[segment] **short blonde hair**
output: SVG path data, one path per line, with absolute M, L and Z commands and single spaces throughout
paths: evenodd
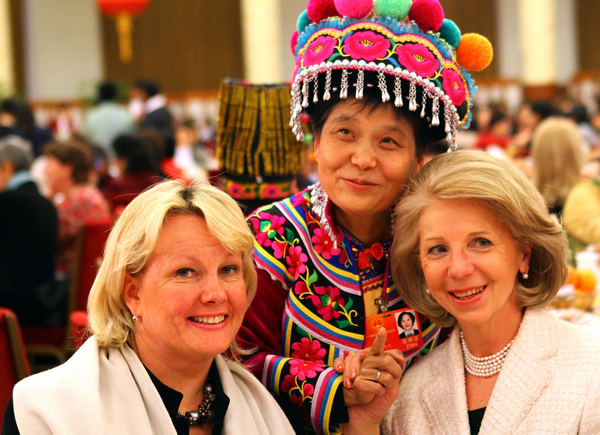
M 583 140 L 574 121 L 566 118 L 550 117 L 539 124 L 535 129 L 532 140 L 533 174 L 533 182 L 549 206 L 563 206 L 568 193 L 575 184 L 580 180 L 582 167 L 585 161 L 585 156 L 582 148 Z
M 225 193 L 208 184 L 194 183 L 189 186 L 180 181 L 166 181 L 155 185 L 138 196 L 126 207 L 111 231 L 106 243 L 103 260 L 91 289 L 88 301 L 89 327 L 101 346 L 110 347 L 117 347 L 129 340 L 133 332 L 133 320 L 122 296 L 126 274 L 135 275 L 141 273 L 155 249 L 165 220 L 174 214 L 195 214 L 204 218 L 210 231 L 223 245 L 230 252 L 242 255 L 242 265 L 244 281 L 246 285 L 248 307 L 256 292 L 257 280 L 252 258 L 253 236 L 237 203 Z M 240 352 L 234 340 L 229 349 L 233 355 Z
M 458 151 L 440 155 L 427 164 L 410 183 L 405 196 L 395 209 L 394 235 L 391 258 L 393 277 L 399 292 L 408 305 L 429 317 L 441 326 L 452 326 L 457 320 L 432 298 L 426 291 L 427 286 L 422 269 L 419 253 L 419 221 L 423 211 L 434 199 L 470 199 L 484 204 L 505 224 L 519 243 L 532 247 L 528 274 L 529 278 L 525 280 L 520 276 L 516 288 L 518 302 L 522 308 L 542 306 L 549 302 L 566 280 L 568 251 L 566 234 L 556 218 L 549 214 L 543 199 L 535 187 L 519 169 L 507 160 L 496 158 L 482 151 Z

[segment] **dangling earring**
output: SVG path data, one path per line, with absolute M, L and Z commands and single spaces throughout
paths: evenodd
M 522 272 L 522 277 L 525 281 L 526 280 L 529 278 L 528 272 Z

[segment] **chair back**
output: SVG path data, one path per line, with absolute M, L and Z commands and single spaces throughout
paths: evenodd
M 96 275 L 103 256 L 104 246 L 112 225 L 112 221 L 102 221 L 83 225 L 78 235 L 76 246 L 76 259 L 71 280 L 70 299 L 68 313 L 78 310 L 86 310 L 88 296 Z
M 13 387 L 19 381 L 30 374 L 30 370 L 26 355 L 18 321 L 14 313 L 9 309 L 0 307 L 0 355 L 4 355 L 0 359 L 0 423 L 4 418 L 4 414 L 7 403 L 12 394 Z

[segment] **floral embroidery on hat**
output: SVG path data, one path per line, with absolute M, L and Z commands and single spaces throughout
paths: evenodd
M 351 56 L 354 59 L 363 59 L 367 61 L 371 61 L 387 57 L 389 49 L 391 45 L 389 39 L 380 34 L 370 31 L 363 31 L 350 34 L 344 39 L 344 52 Z
M 433 78 L 439 70 L 440 64 L 434 54 L 426 47 L 420 44 L 407 44 L 405 45 L 397 45 L 396 50 L 399 60 L 406 69 L 416 73 L 424 77 Z

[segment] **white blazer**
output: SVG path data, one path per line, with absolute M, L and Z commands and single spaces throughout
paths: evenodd
M 531 309 L 526 311 L 519 330 L 498 377 L 484 415 L 479 434 L 600 434 L 600 329 L 578 326 L 562 321 L 542 310 Z M 381 426 L 383 434 L 470 434 L 465 387 L 464 364 L 458 331 L 456 327 L 447 342 L 416 363 L 401 380 L 399 396 L 390 409 Z

